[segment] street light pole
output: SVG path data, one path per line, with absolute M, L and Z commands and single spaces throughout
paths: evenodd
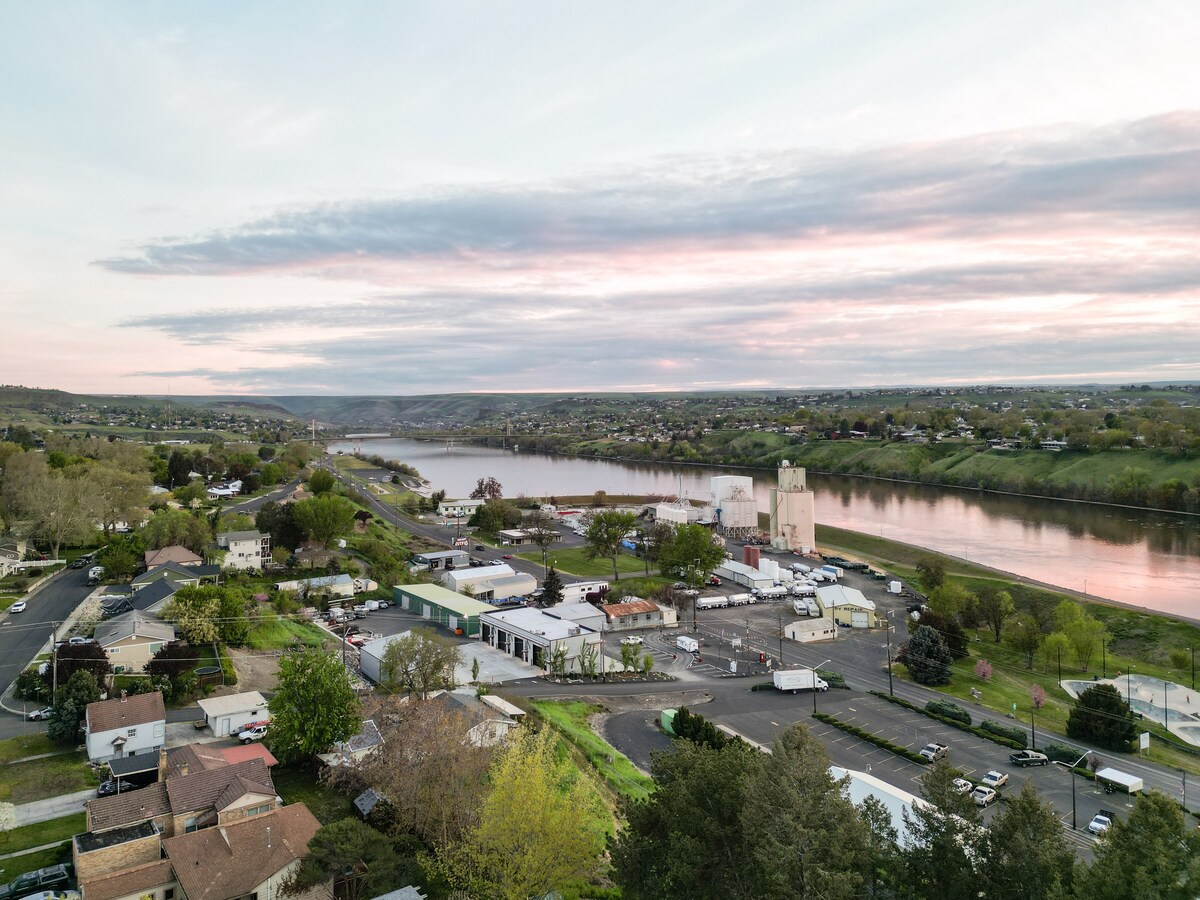
M 1074 763 L 1069 765 L 1057 760 L 1053 761 L 1055 765 L 1069 768 L 1071 773 L 1072 801 L 1072 829 L 1077 830 L 1076 789 L 1076 774 L 1075 770 L 1078 765 L 1090 755 L 1094 751 L 1088 750 Z
M 813 710 L 814 716 L 817 711 L 817 694 L 819 693 L 816 682 L 819 667 L 831 661 L 829 658 L 813 667 L 813 685 L 812 689 L 813 701 Z

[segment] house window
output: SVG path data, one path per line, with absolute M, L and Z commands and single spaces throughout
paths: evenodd
M 114 648 L 109 648 L 108 651 L 111 654 L 119 654 L 121 649 L 122 648 L 116 647 Z
M 162 643 L 151 643 L 149 651 L 151 655 L 155 655 L 162 649 L 163 645 Z
M 163 900 L 174 900 L 175 893 L 175 889 L 173 888 L 166 888 L 164 891 Z
M 127 736 L 131 738 L 137 735 L 137 728 L 129 728 L 127 731 Z
M 185 820 L 185 833 L 191 833 L 197 831 L 197 818 L 193 817 Z

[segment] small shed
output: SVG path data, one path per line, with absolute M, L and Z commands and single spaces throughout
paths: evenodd
M 249 723 L 269 718 L 268 704 L 262 694 L 256 691 L 208 698 L 197 701 L 203 713 L 206 721 L 215 737 L 235 736 Z
M 788 624 L 784 628 L 784 636 L 789 639 L 805 643 L 835 639 L 837 635 L 837 624 L 830 619 L 824 618 L 813 618 L 799 620 Z
M 638 598 L 634 598 L 625 602 L 605 605 L 601 609 L 607 619 L 606 629 L 612 631 L 662 626 L 663 622 L 663 613 L 658 605 L 650 601 Z

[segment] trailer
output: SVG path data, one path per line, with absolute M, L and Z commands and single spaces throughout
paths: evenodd
M 699 641 L 694 638 L 686 636 L 678 636 L 676 640 L 676 646 L 683 651 L 690 653 L 697 653 L 699 650 Z
M 840 579 L 844 577 L 844 570 L 840 567 L 832 565 L 822 565 L 818 571 L 835 580 Z
M 1109 767 L 1098 769 L 1095 773 L 1097 781 L 1113 785 L 1131 795 L 1143 790 L 1144 786 L 1143 779 L 1125 772 Z
M 809 690 L 824 691 L 828 690 L 828 683 L 819 677 L 813 669 L 795 669 L 793 670 L 776 670 L 773 674 L 773 684 L 777 690 L 795 693 L 800 690 Z
M 726 608 L 729 604 L 729 599 L 724 596 L 706 597 L 698 599 L 695 604 L 697 610 Z

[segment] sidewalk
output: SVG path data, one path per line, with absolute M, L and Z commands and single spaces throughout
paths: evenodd
M 14 807 L 14 827 L 52 820 L 83 811 L 85 802 L 96 797 L 96 790 L 92 788 L 58 796 Z

